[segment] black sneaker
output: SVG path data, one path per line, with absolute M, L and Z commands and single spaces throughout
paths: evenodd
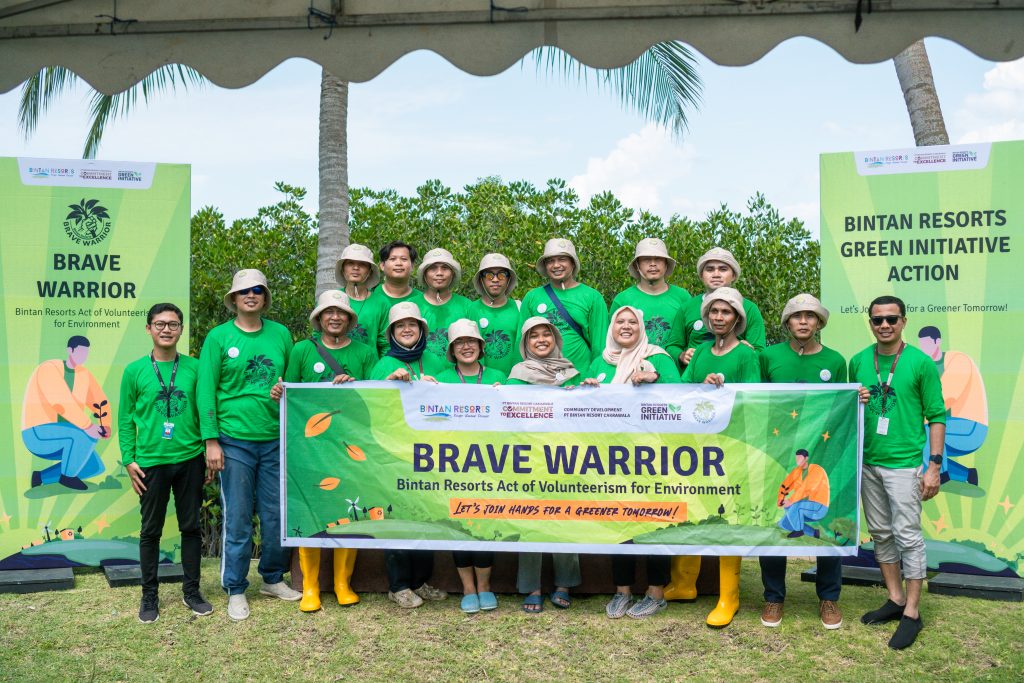
M 143 595 L 139 611 L 138 618 L 141 623 L 155 623 L 159 618 L 159 600 L 157 595 Z
M 914 619 L 903 615 L 895 632 L 888 644 L 890 648 L 897 650 L 902 650 L 912 645 L 923 628 L 923 622 L 920 617 Z
M 213 607 L 199 592 L 183 595 L 183 603 L 197 616 L 205 616 L 210 615 L 213 611 Z
M 78 477 L 70 477 L 62 474 L 59 478 L 59 483 L 64 486 L 71 489 L 83 491 L 88 490 L 88 485 Z
M 862 624 L 877 624 L 899 620 L 903 617 L 903 611 L 904 607 L 893 602 L 894 601 L 888 600 L 878 609 L 865 613 L 861 618 Z

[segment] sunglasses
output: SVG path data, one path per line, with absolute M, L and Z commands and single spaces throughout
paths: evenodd
M 481 273 L 481 278 L 485 280 L 503 281 L 509 279 L 509 273 L 503 270 L 501 271 L 485 271 Z
M 871 316 L 869 319 L 872 326 L 879 327 L 885 322 L 891 326 L 896 325 L 901 320 L 901 316 L 897 315 L 889 315 L 887 316 Z
M 265 293 L 265 288 L 261 286 L 255 286 L 250 288 L 239 290 L 234 293 L 242 295 L 247 295 L 251 293 L 255 295 L 261 295 Z

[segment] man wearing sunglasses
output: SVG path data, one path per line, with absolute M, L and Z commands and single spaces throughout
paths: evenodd
M 201 544 L 199 521 L 205 471 L 204 446 L 200 433 L 196 390 L 199 373 L 199 360 L 177 352 L 177 344 L 183 332 L 183 312 L 173 303 L 158 303 L 148 311 L 146 330 L 154 344 L 151 352 L 127 366 L 122 376 L 119 405 L 118 436 L 122 458 L 141 506 L 140 565 L 142 576 L 142 598 L 138 618 L 143 623 L 154 623 L 159 617 L 158 586 L 158 567 L 160 544 L 169 498 L 172 492 L 181 539 L 181 558 L 183 573 L 183 602 L 197 616 L 208 616 L 214 609 L 199 591 Z
M 936 495 L 939 489 L 945 426 L 945 411 L 940 380 L 934 362 L 922 351 L 905 343 L 902 336 L 907 321 L 904 301 L 892 296 L 880 296 L 869 305 L 869 323 L 876 342 L 852 358 L 849 367 L 849 381 L 861 383 L 860 398 L 865 405 L 864 456 L 861 491 L 865 519 L 874 543 L 875 558 L 881 569 L 889 597 L 881 607 L 863 615 L 861 621 L 867 625 L 899 620 L 897 630 L 888 643 L 892 649 L 903 649 L 912 645 L 923 626 L 919 611 L 921 589 L 926 573 L 926 555 L 921 523 L 921 503 Z M 922 471 L 920 458 L 926 437 L 932 454 L 927 468 Z M 929 425 L 927 438 L 920 426 L 927 421 Z M 906 589 L 901 578 L 901 560 Z

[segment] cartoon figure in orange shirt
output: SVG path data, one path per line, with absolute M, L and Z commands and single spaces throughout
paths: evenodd
M 27 449 L 35 456 L 59 462 L 40 471 L 32 471 L 31 487 L 57 483 L 74 490 L 87 490 L 88 486 L 83 480 L 103 473 L 105 468 L 95 448 L 98 439 L 111 437 L 111 410 L 105 394 L 94 376 L 83 366 L 89 356 L 90 342 L 85 336 L 73 336 L 68 340 L 66 360 L 54 359 L 43 362 L 33 372 L 26 387 L 22 413 L 22 438 Z
M 785 509 L 785 514 L 778 524 L 782 529 L 790 532 L 786 538 L 795 538 L 807 535 L 820 538 L 820 530 L 810 526 L 809 522 L 821 520 L 827 515 L 830 498 L 830 490 L 829 479 L 823 468 L 818 465 L 809 463 L 808 450 L 800 449 L 795 452 L 796 466 L 780 485 L 777 506 Z
M 975 452 L 981 447 L 987 435 L 988 427 L 987 397 L 983 380 L 976 363 L 964 353 L 952 350 L 943 352 L 941 346 L 941 331 L 933 326 L 925 326 L 919 332 L 919 347 L 935 361 L 941 380 L 942 392 L 946 410 L 946 433 L 941 463 L 940 480 L 943 484 L 952 480 L 978 486 L 978 473 L 976 468 L 969 468 L 949 458 L 960 458 Z M 930 454 L 927 441 L 923 453 L 924 466 L 928 466 Z

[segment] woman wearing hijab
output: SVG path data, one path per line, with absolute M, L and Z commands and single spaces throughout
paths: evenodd
M 705 342 L 697 347 L 682 377 L 682 383 L 704 383 L 721 387 L 724 383 L 760 383 L 760 368 L 757 352 L 739 340 L 747 324 L 743 296 L 734 288 L 722 286 L 704 296 L 701 312 L 704 323 L 714 336 L 712 341 Z M 720 557 L 720 598 L 714 610 L 708 615 L 706 622 L 709 626 L 721 628 L 730 624 L 739 606 L 739 585 L 740 557 Z M 700 569 L 700 556 L 673 557 L 671 584 L 665 591 L 667 599 L 692 600 L 696 598 L 695 582 Z
M 517 277 L 508 258 L 501 253 L 491 253 L 483 256 L 472 284 L 480 298 L 470 303 L 467 317 L 477 322 L 484 339 L 484 354 L 483 361 L 488 368 L 508 373 L 515 364 L 522 360 L 518 352 L 516 340 L 518 334 L 520 318 L 519 302 L 511 297 L 517 285 Z
M 286 382 L 299 383 L 332 382 L 336 384 L 357 380 L 367 379 L 376 361 L 376 354 L 370 347 L 349 337 L 358 325 L 358 317 L 345 293 L 338 290 L 327 290 L 321 294 L 315 307 L 309 317 L 310 323 L 319 336 L 298 342 L 292 349 L 284 378 Z M 319 574 L 321 549 L 314 547 L 299 547 L 299 560 L 303 576 L 303 589 L 299 609 L 304 612 L 312 612 L 321 609 Z M 359 596 L 349 587 L 356 559 L 356 549 L 336 548 L 333 555 L 334 591 L 339 605 L 348 606 L 359 602 Z M 277 384 L 271 391 L 271 397 L 276 400 L 281 398 L 282 384 Z
M 260 520 L 262 544 L 258 570 L 264 581 L 260 593 L 292 602 L 302 597 L 282 580 L 289 567 L 290 550 L 280 546 L 280 491 L 279 406 L 267 394 L 278 378 L 284 375 L 293 340 L 287 327 L 263 317 L 272 302 L 265 274 L 253 268 L 235 272 L 230 290 L 224 297 L 225 305 L 236 317 L 210 330 L 202 347 L 196 400 L 199 408 L 201 435 L 205 442 L 208 471 L 219 474 L 223 517 L 222 584 L 228 595 L 228 617 L 238 622 L 251 614 L 245 594 L 252 553 L 252 517 L 254 508 Z
M 524 360 L 513 367 L 506 385 L 525 384 L 570 387 L 577 385 L 582 378 L 571 362 L 562 355 L 562 335 L 545 317 L 535 316 L 524 321 L 519 346 L 520 353 Z M 518 591 L 526 596 L 522 609 L 529 614 L 537 614 L 543 610 L 543 600 L 541 592 L 542 553 L 520 553 L 517 582 Z M 580 584 L 581 580 L 578 555 L 574 553 L 552 553 L 556 589 L 549 598 L 555 607 L 563 609 L 570 607 L 569 589 Z
M 663 348 L 649 343 L 642 311 L 631 306 L 622 306 L 613 313 L 602 357 L 593 360 L 584 384 L 591 386 L 606 384 L 678 383 L 680 379 L 673 360 Z M 637 555 L 612 555 L 612 575 L 617 591 L 606 607 L 607 616 L 614 619 L 626 616 L 637 619 L 647 618 L 667 608 L 667 603 L 663 595 L 664 586 L 669 582 L 670 557 L 663 555 L 646 556 L 648 585 L 644 598 L 634 604 L 630 586 L 634 583 Z
M 411 301 L 404 301 L 391 306 L 387 331 L 390 348 L 374 367 L 369 378 L 373 380 L 409 381 L 423 380 L 436 383 L 437 379 L 424 373 L 422 356 L 426 345 L 427 323 L 421 315 L 417 304 Z M 403 608 L 410 609 L 421 606 L 424 600 L 445 600 L 448 594 L 426 583 L 433 573 L 434 557 L 433 551 L 398 550 L 387 550 L 384 554 L 389 586 L 388 598 Z
M 489 385 L 504 383 L 505 375 L 499 371 L 481 366 L 480 359 L 483 353 L 484 340 L 475 322 L 468 319 L 458 319 L 448 327 L 448 343 L 447 360 L 455 366 L 443 372 L 437 378 L 439 383 Z M 497 599 L 490 587 L 490 578 L 494 560 L 494 551 L 452 551 L 453 559 L 463 586 L 464 596 L 459 607 L 462 611 L 470 614 L 497 608 Z
M 360 244 L 350 244 L 342 252 L 335 266 L 336 281 L 349 299 L 349 304 L 358 319 L 358 323 L 348 334 L 348 338 L 372 348 L 375 358 L 379 353 L 377 344 L 387 320 L 389 305 L 383 297 L 371 297 L 372 292 L 380 280 L 380 271 L 369 248 Z

